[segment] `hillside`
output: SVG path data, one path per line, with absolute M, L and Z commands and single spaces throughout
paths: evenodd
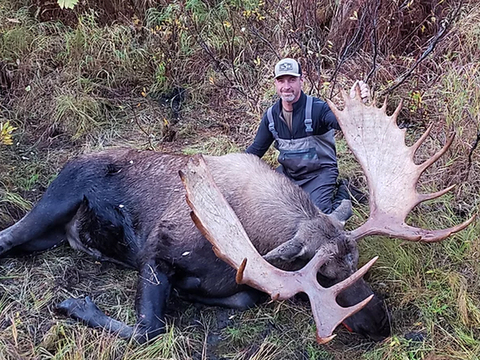
M 368 82 L 379 105 L 386 99 L 389 114 L 403 101 L 398 121 L 411 145 L 433 123 L 433 130 L 415 158 L 419 163 L 439 150 L 453 132 L 457 135 L 449 151 L 420 178 L 419 192 L 432 192 L 457 184 L 452 192 L 415 208 L 408 220 L 413 225 L 437 229 L 460 223 L 479 211 L 480 163 L 478 144 L 480 137 L 480 6 L 476 1 L 430 0 L 393 1 L 385 0 L 296 0 L 175 0 L 81 1 L 72 9 L 60 9 L 55 1 L 4 0 L 0 7 L 0 230 L 20 219 L 40 197 L 65 163 L 74 156 L 114 147 L 129 147 L 184 154 L 203 153 L 217 155 L 244 150 L 252 141 L 263 112 L 277 99 L 273 85 L 273 67 L 281 57 L 295 57 L 301 62 L 305 76 L 304 92 L 341 104 L 340 89 L 348 89 L 357 78 Z M 470 359 L 480 359 L 480 227 L 478 223 L 440 243 L 421 244 L 380 237 L 368 237 L 359 244 L 361 262 L 380 256 L 366 279 L 387 302 L 392 316 L 392 337 L 379 344 L 338 328 L 335 340 L 325 346 L 317 346 L 310 306 L 300 299 L 266 304 L 245 312 L 193 305 L 173 296 L 168 312 L 168 332 L 152 344 L 139 346 L 77 324 L 56 313 L 55 305 L 68 297 L 91 296 L 98 306 L 115 318 L 134 324 L 136 273 L 110 264 L 101 264 L 65 246 L 26 258 L 0 258 L 0 359 Z M 368 193 L 365 177 L 347 146 L 341 131 L 336 137 L 341 178 L 348 178 L 361 190 Z M 353 229 L 368 217 L 368 205 L 355 204 L 355 214 L 346 226 Z M 275 166 L 275 151 L 271 149 L 263 159 Z

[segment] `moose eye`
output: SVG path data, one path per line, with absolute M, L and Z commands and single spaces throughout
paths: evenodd
M 349 253 L 345 255 L 345 261 L 350 264 L 352 264 L 354 262 L 354 258 L 352 253 Z
M 334 285 L 337 280 L 333 277 L 328 276 L 328 274 L 325 274 L 320 271 L 322 270 L 321 268 L 317 274 L 317 280 L 321 286 L 325 287 L 329 287 L 333 285 Z

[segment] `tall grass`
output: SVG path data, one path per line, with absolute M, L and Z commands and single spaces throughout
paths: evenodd
M 243 150 L 252 140 L 261 115 L 276 100 L 272 84 L 272 67 L 280 56 L 299 56 L 306 75 L 306 91 L 324 97 L 338 94 L 334 82 L 345 88 L 372 69 L 373 55 L 368 45 L 346 57 L 339 70 L 336 49 L 342 42 L 330 45 L 328 29 L 336 6 L 333 1 L 180 1 L 138 2 L 138 9 L 148 8 L 143 17 L 123 16 L 108 26 L 100 21 L 100 10 L 82 12 L 75 23 L 40 22 L 30 1 L 10 0 L 0 4 L 0 58 L 14 76 L 10 89 L 0 88 L 0 118 L 14 125 L 13 145 L 0 145 L 0 221 L 3 226 L 19 219 L 39 197 L 61 166 L 74 154 L 122 145 L 191 154 L 199 152 L 217 154 Z M 167 332 L 152 343 L 140 346 L 77 324 L 55 313 L 55 305 L 68 297 L 91 296 L 100 307 L 113 317 L 134 325 L 135 273 L 100 264 L 65 247 L 23 259 L 0 260 L 0 359 L 420 359 L 478 359 L 480 351 L 480 227 L 477 223 L 439 244 L 406 243 L 381 237 L 368 238 L 359 243 L 362 263 L 377 255 L 381 256 L 367 278 L 376 292 L 385 297 L 392 314 L 393 336 L 382 343 L 374 343 L 337 328 L 338 338 L 322 348 L 315 343 L 313 322 L 308 305 L 299 299 L 263 305 L 242 313 L 188 304 L 174 296 L 167 317 Z M 422 177 L 419 192 L 432 192 L 457 182 L 454 192 L 416 208 L 407 221 L 428 228 L 441 228 L 458 223 L 478 211 L 480 170 L 477 144 L 480 107 L 479 42 L 480 7 L 472 2 L 462 9 L 460 18 L 437 48 L 393 94 L 387 105 L 390 111 L 402 97 L 406 101 L 399 120 L 407 129 L 408 142 L 417 139 L 430 121 L 435 127 L 416 159 L 426 159 L 442 146 L 447 136 L 455 130 L 457 137 L 450 151 Z M 390 86 L 422 53 L 421 40 L 433 35 L 432 13 L 419 22 L 405 24 L 405 29 L 413 27 L 417 36 L 413 42 L 392 37 L 397 26 L 382 34 L 382 49 L 395 48 L 395 55 L 380 51 L 371 84 L 377 95 Z M 349 178 L 364 191 L 368 191 L 360 168 L 339 133 L 337 145 L 341 176 Z M 356 203 L 355 215 L 347 225 L 351 229 L 367 219 L 369 208 Z M 409 2 L 408 19 L 417 21 L 416 13 L 426 2 Z M 356 21 L 353 11 L 344 32 L 352 30 Z M 272 149 L 265 158 L 274 167 L 276 154 Z M 113 9 L 124 9 L 123 5 L 115 2 Z M 399 40 L 404 47 L 393 46 Z

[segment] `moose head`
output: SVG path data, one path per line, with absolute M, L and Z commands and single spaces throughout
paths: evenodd
M 357 241 L 368 235 L 384 235 L 412 241 L 429 242 L 440 241 L 468 226 L 474 220 L 474 216 L 458 226 L 440 230 L 428 230 L 407 225 L 405 220 L 410 211 L 421 202 L 441 196 L 455 186 L 430 194 L 417 193 L 416 186 L 422 173 L 445 153 L 453 141 L 453 135 L 441 150 L 428 160 L 418 166 L 414 161 L 414 155 L 431 131 L 432 125 L 412 147 L 405 145 L 405 130 L 397 127 L 397 118 L 401 108 L 401 103 L 390 117 L 386 113 L 386 100 L 381 108 L 376 107 L 375 102 L 370 105 L 363 104 L 357 85 L 355 97 L 351 97 L 342 92 L 345 106 L 342 112 L 329 100 L 329 106 L 335 114 L 348 144 L 361 166 L 366 176 L 369 189 L 370 216 L 364 224 L 350 232 L 345 231 L 344 235 L 348 241 Z M 308 294 L 317 328 L 317 342 L 322 343 L 330 342 L 334 330 L 340 323 L 366 306 L 373 296 L 368 297 L 356 305 L 344 307 L 337 304 L 337 296 L 363 276 L 378 258 L 373 259 L 348 278 L 328 288 L 322 287 L 317 280 L 317 272 L 333 259 L 339 248 L 331 243 L 319 248 L 308 264 L 298 271 L 286 271 L 276 268 L 260 255 L 250 241 L 238 218 L 217 187 L 201 155 L 190 160 L 185 170 L 180 173 L 187 191 L 187 201 L 191 208 L 193 221 L 212 245 L 216 255 L 237 270 L 236 282 L 240 284 L 246 284 L 269 294 L 273 300 L 287 299 L 301 292 Z M 339 222 L 332 216 L 331 222 Z

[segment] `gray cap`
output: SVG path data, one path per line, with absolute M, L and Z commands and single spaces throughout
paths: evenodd
M 302 75 L 301 68 L 297 61 L 291 58 L 284 58 L 277 63 L 275 67 L 275 79 L 276 79 L 281 76 L 288 75 L 299 77 Z

